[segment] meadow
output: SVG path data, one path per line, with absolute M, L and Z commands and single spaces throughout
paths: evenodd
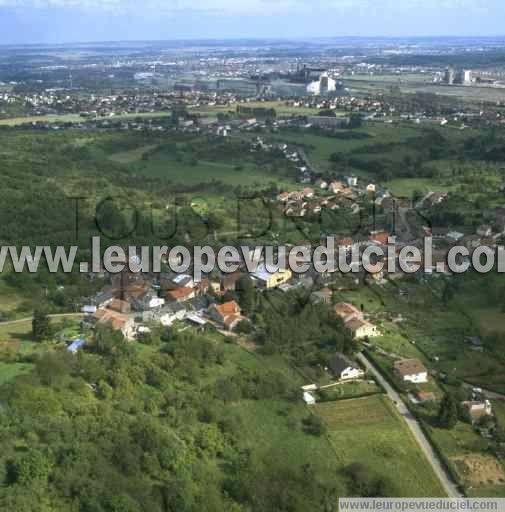
M 339 463 L 344 466 L 359 461 L 376 473 L 391 479 L 392 495 L 400 497 L 429 497 L 444 496 L 444 491 L 412 435 L 387 398 L 382 396 L 371 396 L 373 397 L 319 404 L 314 407 L 314 411 L 322 418 L 329 430 L 329 437 L 335 449 Z

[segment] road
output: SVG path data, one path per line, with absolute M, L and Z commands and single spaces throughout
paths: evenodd
M 47 315 L 51 319 L 74 318 L 79 318 L 85 316 L 83 313 L 66 313 L 62 314 L 57 314 Z M 4 322 L 0 322 L 0 328 L 3 327 L 16 325 L 32 321 L 34 317 L 28 317 L 26 318 L 20 319 Z
M 376 369 L 373 365 L 363 354 L 359 354 L 358 357 L 365 367 L 370 371 L 385 390 L 388 396 L 396 405 L 398 411 L 404 419 L 419 445 L 423 451 L 448 496 L 452 498 L 459 498 L 463 497 L 443 466 L 415 417 L 410 412 L 402 398 L 386 380 Z
M 500 393 L 489 390 L 477 385 L 469 383 L 470 382 L 462 381 L 464 382 L 464 386 L 469 389 L 473 389 L 478 388 L 482 390 L 482 393 L 485 397 L 486 398 L 490 400 L 498 400 L 502 401 L 505 400 L 505 395 Z

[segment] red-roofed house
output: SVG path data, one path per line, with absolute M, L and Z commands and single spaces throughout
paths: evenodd
M 210 317 L 217 322 L 222 325 L 228 330 L 232 330 L 245 318 L 241 316 L 241 309 L 239 305 L 234 301 L 230 301 L 220 305 L 216 304 L 211 305 L 208 311 Z
M 172 302 L 178 302 L 178 303 L 187 301 L 192 299 L 195 297 L 195 293 L 194 289 L 187 287 L 182 287 L 166 291 L 166 299 Z
M 370 235 L 369 239 L 372 241 L 382 245 L 386 245 L 388 242 L 388 238 L 391 236 L 389 232 L 385 231 L 378 231 L 380 232 L 375 232 Z

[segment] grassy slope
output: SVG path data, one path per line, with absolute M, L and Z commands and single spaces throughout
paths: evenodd
M 235 165 L 220 162 L 200 161 L 193 165 L 175 160 L 163 155 L 153 157 L 146 161 L 141 160 L 142 156 L 150 147 L 146 146 L 142 148 L 113 154 L 109 157 L 117 162 L 132 166 L 132 171 L 139 175 L 163 177 L 172 182 L 188 185 L 194 185 L 215 180 L 234 186 L 263 186 L 272 181 L 277 182 L 279 186 L 294 187 L 292 182 L 264 172 L 257 166 L 250 164 L 244 165 L 242 169 L 237 170 Z

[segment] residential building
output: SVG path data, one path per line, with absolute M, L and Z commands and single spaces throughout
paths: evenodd
M 328 363 L 330 369 L 333 374 L 337 379 L 342 381 L 347 380 L 358 379 L 364 377 L 364 371 L 343 354 L 337 353 L 333 356 L 332 356 Z
M 405 359 L 394 362 L 394 370 L 397 376 L 404 382 L 409 382 L 419 384 L 428 382 L 428 372 L 422 362 L 417 359 Z
M 285 283 L 291 280 L 293 276 L 292 272 L 288 269 L 284 270 L 279 269 L 278 271 L 274 272 L 269 272 L 264 264 L 259 264 L 255 272 L 251 274 L 252 279 L 257 283 L 260 288 L 265 289 L 271 289 L 276 288 Z
M 489 400 L 482 401 L 466 401 L 461 404 L 469 421 L 473 424 L 479 421 L 483 418 L 487 416 L 491 416 L 493 413 L 491 404 Z
M 312 293 L 311 296 L 311 300 L 313 303 L 317 303 L 330 304 L 332 299 L 333 292 L 328 288 L 324 288 L 324 289 Z
M 303 398 L 304 402 L 308 405 L 312 405 L 316 404 L 316 400 L 314 396 L 311 392 L 305 391 L 303 394 Z
M 487 238 L 491 236 L 493 231 L 491 226 L 489 225 L 482 225 L 477 229 L 476 234 L 479 235 L 480 237 L 484 237 Z
M 154 311 L 145 311 L 142 316 L 143 322 L 151 322 L 160 323 L 167 328 L 177 321 L 181 321 L 185 319 L 187 312 L 186 307 L 182 304 L 178 302 L 174 302 Z
M 361 339 L 371 337 L 377 337 L 381 335 L 377 327 L 371 323 L 365 320 L 356 318 L 351 320 L 345 324 L 345 327 L 350 330 L 353 335 L 355 339 Z
M 165 294 L 166 299 L 171 302 L 176 302 L 181 303 L 192 299 L 195 297 L 195 293 L 194 289 L 187 287 L 182 287 L 166 291 Z
M 131 312 L 131 308 L 130 304 L 126 301 L 118 299 L 114 299 L 108 304 L 107 308 L 113 311 L 124 314 L 128 314 Z
M 98 309 L 93 317 L 97 324 L 106 325 L 110 325 L 112 329 L 121 331 L 124 337 L 128 340 L 134 339 L 135 335 L 135 323 L 133 318 L 110 309 Z
M 210 306 L 208 313 L 210 317 L 228 330 L 233 330 L 245 318 L 241 316 L 241 309 L 237 302 L 233 301 L 230 301 L 223 304 L 214 304 Z

